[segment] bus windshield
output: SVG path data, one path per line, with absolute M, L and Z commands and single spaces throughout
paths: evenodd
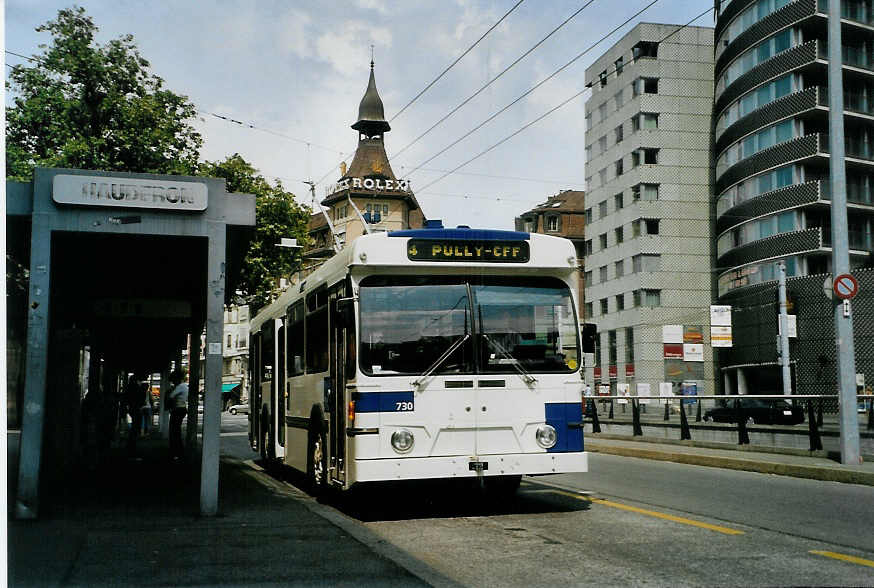
M 361 368 L 367 375 L 422 374 L 445 352 L 466 335 L 471 335 L 435 368 L 435 374 L 516 373 L 520 370 L 536 373 L 556 373 L 573 372 L 578 368 L 579 352 L 578 330 L 570 291 L 561 280 L 549 278 L 466 278 L 430 276 L 413 278 L 393 277 L 372 277 L 363 281 L 360 290 L 360 311 L 361 315 L 360 356 Z

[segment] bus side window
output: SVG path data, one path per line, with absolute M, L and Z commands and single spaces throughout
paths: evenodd
M 306 324 L 306 367 L 307 373 L 316 373 L 328 371 L 328 316 L 327 293 L 326 287 L 308 295 L 306 302 L 307 309 Z
M 289 364 L 290 376 L 303 374 L 304 370 L 303 358 L 304 354 L 304 308 L 303 301 L 298 301 L 288 310 L 288 334 Z

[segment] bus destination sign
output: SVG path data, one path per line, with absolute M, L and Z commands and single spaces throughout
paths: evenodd
M 528 241 L 489 241 L 453 240 L 411 239 L 408 243 L 407 248 L 408 260 L 415 261 L 470 262 L 524 263 L 529 261 L 530 254 Z

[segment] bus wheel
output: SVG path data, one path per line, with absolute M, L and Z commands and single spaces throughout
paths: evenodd
M 321 495 L 324 491 L 326 486 L 326 467 L 325 436 L 324 432 L 311 431 L 309 435 L 308 450 L 307 473 L 307 480 L 311 493 L 315 496 Z

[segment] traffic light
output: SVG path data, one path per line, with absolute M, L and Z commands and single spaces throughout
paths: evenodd
M 597 333 L 597 326 L 592 323 L 584 323 L 582 330 L 582 345 L 584 353 L 595 353 Z

